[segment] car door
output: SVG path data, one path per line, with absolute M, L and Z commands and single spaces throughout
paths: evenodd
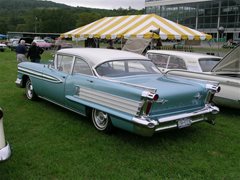
M 40 95 L 41 96 L 53 102 L 61 105 L 65 105 L 65 86 L 66 80 L 71 72 L 72 70 L 73 63 L 74 57 L 72 56 L 59 54 L 55 56 L 54 65 L 55 66 L 49 67 L 45 67 L 43 71 L 43 76 L 42 91 Z
M 82 100 L 79 94 L 82 89 L 86 90 L 91 89 L 94 87 L 95 80 L 99 79 L 98 78 L 94 76 L 92 70 L 88 64 L 85 60 L 78 57 L 76 57 L 74 63 L 72 71 L 69 76 L 66 77 L 65 90 L 65 96 L 66 100 L 65 103 L 66 107 L 78 112 L 78 113 L 85 114 L 85 110 L 86 106 L 82 104 Z

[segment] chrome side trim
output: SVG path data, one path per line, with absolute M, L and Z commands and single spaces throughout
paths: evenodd
M 40 79 L 44 79 L 44 80 L 56 83 L 62 83 L 62 80 L 58 78 L 48 75 L 37 72 L 26 68 L 18 67 L 18 69 L 19 73 L 20 73 L 33 76 L 34 77 Z
M 82 99 L 88 101 L 98 104 L 127 113 L 132 115 L 136 115 L 140 110 L 143 104 L 144 103 L 140 101 L 136 101 L 129 99 L 113 95 L 109 93 L 101 92 L 103 91 L 98 91 L 88 88 L 80 88 L 80 86 L 76 95 L 77 97 Z
M 11 155 L 11 149 L 9 143 L 7 143 L 5 147 L 1 149 L 0 150 L 0 161 L 3 161 L 8 159 Z

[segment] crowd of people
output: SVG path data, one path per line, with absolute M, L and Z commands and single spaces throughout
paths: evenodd
M 31 62 L 40 63 L 41 58 L 41 54 L 45 51 L 42 48 L 37 46 L 35 42 L 32 42 L 32 43 L 29 49 L 27 49 L 25 42 L 25 40 L 21 40 L 19 44 L 16 49 L 17 62 L 19 63 L 21 62 L 28 61 L 30 59 Z

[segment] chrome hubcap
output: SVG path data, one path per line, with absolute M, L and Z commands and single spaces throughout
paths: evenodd
M 30 98 L 31 100 L 33 93 L 33 87 L 31 83 L 30 82 L 27 86 L 27 94 L 28 98 Z
M 101 111 L 95 110 L 94 109 L 93 117 L 94 115 L 93 119 L 95 122 L 96 127 L 101 130 L 102 130 L 106 128 L 108 123 L 108 115 L 105 113 Z

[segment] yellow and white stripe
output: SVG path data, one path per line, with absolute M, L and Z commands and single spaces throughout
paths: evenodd
M 212 38 L 212 36 L 198 31 L 176 23 L 161 17 L 154 14 L 148 14 L 146 15 L 132 15 L 128 16 L 106 17 L 101 19 L 84 26 L 62 34 L 61 37 L 67 38 L 71 37 L 78 38 L 100 38 L 105 39 L 126 38 L 124 39 L 133 38 L 154 38 L 156 39 L 161 38 L 162 40 L 171 39 L 182 40 L 180 39 L 189 40 L 208 40 Z M 148 31 L 157 29 L 160 28 L 160 36 L 151 33 Z

